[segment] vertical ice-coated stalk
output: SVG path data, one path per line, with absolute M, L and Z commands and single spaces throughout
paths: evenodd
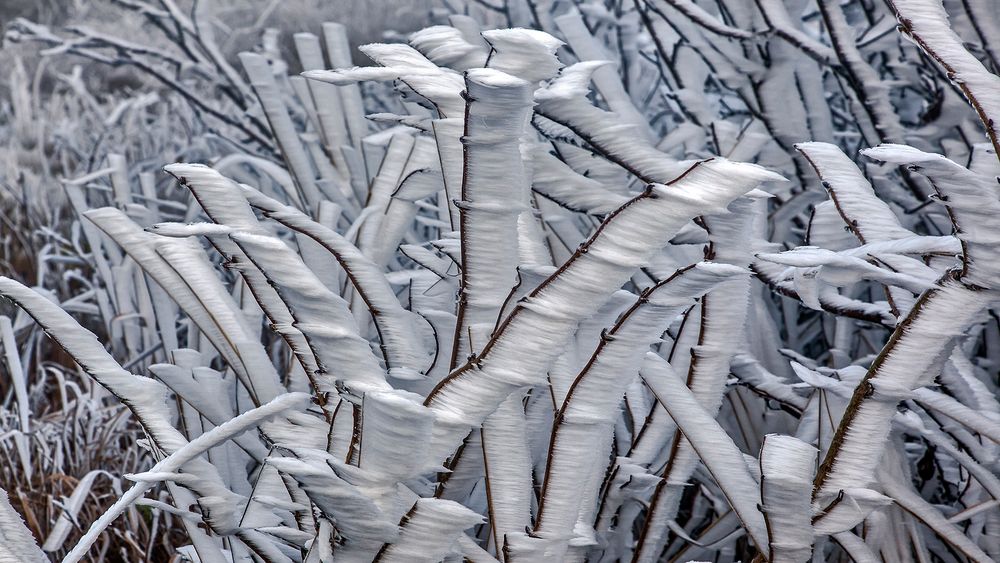
M 313 164 L 305 150 L 281 96 L 278 86 L 266 58 L 261 55 L 245 52 L 240 54 L 240 59 L 249 77 L 282 155 L 287 164 L 302 201 L 310 209 L 317 208 L 320 197 L 318 189 L 315 183 L 315 172 Z
M 444 201 L 439 200 L 439 206 L 447 212 L 441 215 L 446 215 L 452 230 L 458 231 L 460 223 L 460 211 L 457 204 L 461 199 L 463 176 L 463 153 L 464 149 L 461 142 L 464 132 L 464 119 L 453 117 L 433 120 L 431 123 L 440 162 L 444 186 Z
M 467 102 L 464 136 L 464 163 L 461 200 L 459 204 L 462 263 L 461 286 L 458 307 L 458 323 L 453 363 L 464 361 L 469 354 L 481 349 L 485 342 L 471 343 L 468 328 L 480 325 L 495 325 L 500 309 L 517 279 L 517 218 L 523 208 L 528 181 L 521 156 L 520 141 L 531 110 L 531 86 L 525 81 L 495 70 L 475 69 L 466 72 Z
M 340 175 L 346 177 L 348 170 L 341 149 L 345 146 L 350 146 L 350 140 L 345 121 L 345 112 L 337 86 L 317 81 L 308 81 L 307 90 L 315 107 L 317 125 L 327 153 Z M 310 33 L 296 33 L 294 39 L 300 62 L 304 70 L 319 70 L 325 68 L 323 54 L 317 37 Z
M 810 496 L 815 469 L 817 452 L 815 447 L 791 436 L 770 434 L 765 436 L 759 456 L 761 499 L 761 510 L 767 523 L 769 560 L 776 563 L 791 563 L 808 561 L 812 554 L 813 537 Z
M 464 163 L 459 211 L 462 268 L 452 366 L 481 351 L 490 337 L 504 302 L 517 280 L 518 250 L 517 224 L 528 189 L 528 180 L 519 145 L 532 109 L 532 86 L 526 81 L 490 68 L 466 71 L 466 112 L 463 138 Z M 484 423 L 481 430 L 491 528 L 496 552 L 501 553 L 507 533 L 522 531 L 530 522 L 531 484 L 531 463 L 528 451 L 523 408 L 518 396 L 512 394 Z
M 344 113 L 344 117 L 351 144 L 355 150 L 360 151 L 361 141 L 368 133 L 368 123 L 365 117 L 365 111 L 359 86 L 354 84 L 338 86 Z M 351 51 L 344 25 L 333 22 L 327 22 L 322 25 L 323 38 L 326 44 L 327 56 L 333 68 L 348 68 L 353 66 Z

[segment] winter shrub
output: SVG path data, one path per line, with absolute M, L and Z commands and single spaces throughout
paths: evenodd
M 154 46 L 78 27 L 67 36 L 21 19 L 6 34 L 104 64 L 129 66 L 162 89 L 116 111 L 133 129 L 154 128 L 125 152 L 92 147 L 89 159 L 64 155 L 60 185 L 68 206 L 9 235 L 6 248 L 34 249 L 27 236 L 51 241 L 33 283 L 0 278 L 0 293 L 18 307 L 0 321 L 8 379 L 0 452 L 25 468 L 26 480 L 6 475 L 10 498 L 0 495 L 0 558 L 37 562 L 56 552 L 67 561 L 110 558 L 108 535 L 124 538 L 123 560 L 163 553 L 189 561 L 630 561 L 993 560 L 1000 557 L 1000 404 L 996 399 L 1000 330 L 995 309 L 1000 272 L 998 172 L 1000 25 L 989 1 L 942 5 L 939 0 L 775 2 L 664 0 L 579 3 L 556 0 L 450 3 L 430 15 L 439 22 L 405 39 L 360 47 L 373 66 L 354 66 L 347 26 L 331 23 L 292 36 L 297 61 L 285 62 L 276 31 L 233 61 L 220 49 L 207 8 L 128 1 L 165 39 Z M 88 474 L 43 526 L 23 504 L 33 471 L 59 471 L 45 445 L 53 424 L 32 414 L 46 403 L 88 443 L 94 426 L 107 426 L 115 457 Z M 65 104 L 85 104 L 78 117 L 59 111 L 75 146 L 109 103 L 70 78 Z M 87 493 L 105 476 L 111 485 L 98 515 Z M 19 142 L 32 130 L 19 109 L 7 127 Z M 10 145 L 9 160 L 30 170 L 23 145 Z M 11 107 L 31 106 L 23 80 Z M 473 15 L 508 27 L 484 30 Z M 33 320 L 63 352 L 41 341 Z

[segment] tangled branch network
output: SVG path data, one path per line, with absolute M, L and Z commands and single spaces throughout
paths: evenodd
M 256 48 L 232 57 L 218 41 L 210 3 L 118 1 L 163 38 L 149 46 L 79 25 L 59 32 L 22 19 L 9 24 L 6 40 L 43 45 L 45 55 L 131 68 L 149 88 L 124 94 L 92 94 L 81 72 L 65 74 L 45 105 L 32 100 L 28 75 L 13 74 L 6 124 L 13 140 L 3 153 L 24 185 L 59 185 L 57 200 L 4 203 L 8 276 L 0 279 L 0 293 L 14 304 L 0 320 L 5 370 L 0 449 L 20 476 L 3 474 L 0 502 L 0 561 L 153 560 L 223 562 L 860 561 L 1000 561 L 1000 404 L 996 395 L 1000 365 L 1000 76 L 1000 11 L 992 0 L 803 1 L 695 0 L 449 2 L 429 15 L 438 25 L 359 49 L 375 65 L 354 67 L 346 27 L 332 22 L 285 45 L 269 30 Z M 49 494 L 48 513 L 32 510 L 39 476 L 64 474 L 77 447 L 53 447 L 83 413 L 110 432 L 121 452 L 64 496 Z M 85 510 L 105 474 L 115 485 L 99 511 Z M 24 139 L 56 134 L 40 158 Z

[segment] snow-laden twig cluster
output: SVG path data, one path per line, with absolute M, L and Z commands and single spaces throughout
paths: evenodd
M 86 531 L 64 560 L 83 561 L 117 518 L 139 502 L 183 528 L 189 542 L 177 552 L 191 561 L 473 561 L 904 560 L 985 561 L 1000 558 L 1000 406 L 994 394 L 1000 361 L 1000 326 L 995 315 L 1000 263 L 997 139 L 996 34 L 981 3 L 968 2 L 953 28 L 938 0 L 893 0 L 892 11 L 822 0 L 798 14 L 780 2 L 657 0 L 573 6 L 559 0 L 469 4 L 522 27 L 484 30 L 468 15 L 454 15 L 399 42 L 362 46 L 375 66 L 352 66 L 343 25 L 293 36 L 303 75 L 290 77 L 274 46 L 238 56 L 246 81 L 201 28 L 199 14 L 149 8 L 150 20 L 175 23 L 170 39 L 185 52 L 149 49 L 77 28 L 73 40 L 21 20 L 7 32 L 96 60 L 142 67 L 183 96 L 218 154 L 209 164 L 167 163 L 168 183 L 133 169 L 123 155 L 62 185 L 77 218 L 70 245 L 93 270 L 90 279 L 68 268 L 54 296 L 0 278 L 0 293 L 22 309 L 14 321 L 0 316 L 0 331 L 21 430 L 12 433 L 21 461 L 27 459 L 30 356 L 16 353 L 32 317 L 91 379 L 128 408 L 146 436 L 139 444 L 154 460 Z M 23 560 L 44 559 L 7 501 L 0 496 L 0 545 Z M 225 93 L 225 102 L 191 95 L 184 73 L 210 77 L 199 87 Z M 65 525 L 41 547 L 58 552 L 69 534 Z M 971 29 L 978 38 L 970 51 L 956 32 Z M 86 279 L 86 296 L 62 295 L 80 283 Z M 392 83 L 395 93 L 368 87 L 368 82 Z

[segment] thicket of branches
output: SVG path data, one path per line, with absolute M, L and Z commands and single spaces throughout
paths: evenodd
M 285 56 L 279 31 L 267 30 L 254 50 L 227 57 L 225 28 L 203 2 L 117 0 L 153 39 L 16 20 L 6 28 L 6 41 L 40 45 L 46 56 L 132 69 L 141 88 L 96 91 L 78 69 L 45 86 L 44 71 L 14 67 L 0 125 L 6 136 L 0 293 L 13 304 L 0 319 L 3 366 L 0 445 L 0 560 L 44 560 L 339 561 L 988 561 L 1000 559 L 999 403 L 1000 323 L 994 313 L 1000 276 L 1000 21 L 991 0 L 802 1 L 695 0 L 446 2 L 429 14 L 435 26 L 360 49 L 375 66 L 357 66 L 344 24 L 291 34 L 292 55 Z

